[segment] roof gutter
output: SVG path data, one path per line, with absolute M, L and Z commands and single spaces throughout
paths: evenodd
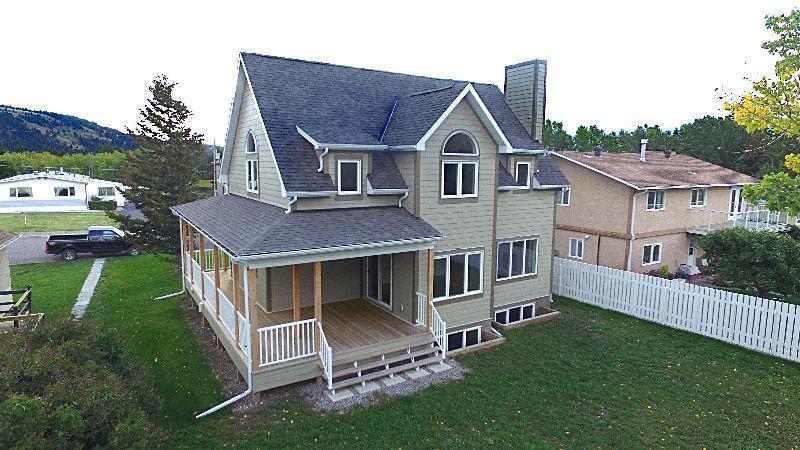
M 287 209 L 285 210 L 285 214 L 290 214 L 292 211 L 292 205 L 296 203 L 298 201 L 298 197 L 296 196 L 294 196 L 290 201 L 287 206 Z
M 317 170 L 318 173 L 322 173 L 324 169 L 324 158 L 328 153 L 330 148 L 326 147 L 323 152 L 319 155 L 318 160 L 319 158 L 319 166 Z

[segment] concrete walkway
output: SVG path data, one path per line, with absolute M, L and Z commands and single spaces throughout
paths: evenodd
M 102 269 L 105 262 L 105 258 L 97 258 L 94 262 L 92 267 L 87 277 L 79 294 L 76 302 L 72 310 L 72 314 L 75 319 L 79 319 L 84 315 L 85 311 L 89 304 L 93 295 L 101 274 Z

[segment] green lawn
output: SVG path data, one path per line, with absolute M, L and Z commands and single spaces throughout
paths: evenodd
M 176 304 L 179 298 L 157 300 L 153 298 L 181 290 L 180 277 L 174 273 L 174 264 L 151 256 L 108 258 L 88 311 L 87 315 L 119 331 L 148 369 L 158 392 L 162 395 L 164 419 L 171 425 L 184 424 L 193 420 L 194 415 L 224 400 L 218 383 L 210 372 L 205 359 L 196 342 L 190 333 Z
M 117 223 L 112 220 L 103 212 L 74 212 L 52 213 L 4 213 L 0 214 L 0 230 L 19 232 L 60 231 L 68 231 L 85 230 L 91 226 L 101 226 L 105 225 L 115 226 Z
M 45 318 L 55 318 L 65 317 L 70 313 L 93 262 L 93 259 L 80 259 L 72 262 L 59 261 L 16 265 L 11 265 L 11 274 L 12 284 L 15 289 L 23 288 L 30 284 L 33 288 L 33 309 L 34 313 L 45 312 Z
M 249 447 L 402 447 L 406 448 L 455 447 L 636 447 L 790 447 L 800 442 L 800 366 L 712 340 L 560 298 L 555 305 L 563 313 L 557 320 L 505 333 L 508 343 L 494 349 L 457 358 L 473 372 L 464 380 L 436 386 L 406 398 L 388 399 L 344 413 L 319 414 L 309 410 L 300 399 L 283 400 L 265 410 L 242 417 L 226 410 L 199 421 L 190 420 L 192 414 L 221 400 L 221 394 L 179 312 L 175 300 L 156 302 L 149 298 L 178 289 L 180 279 L 172 273 L 172 265 L 149 257 L 112 259 L 108 262 L 101 286 L 90 307 L 90 314 L 123 332 L 148 367 L 158 390 L 164 398 L 170 447 L 208 447 L 230 445 Z

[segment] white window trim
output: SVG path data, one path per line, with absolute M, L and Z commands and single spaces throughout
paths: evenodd
M 528 169 L 527 172 L 527 178 L 525 181 L 525 185 L 519 186 L 519 189 L 530 189 L 531 171 L 531 163 L 526 161 L 518 161 L 515 165 L 515 179 L 519 185 L 519 165 L 526 165 Z
M 707 200 L 707 193 L 708 195 L 707 189 L 703 188 L 697 188 L 691 190 L 690 199 L 690 208 L 701 208 L 706 206 Z M 693 202 L 692 197 L 696 191 L 698 192 L 702 191 L 703 193 L 703 199 L 702 203 L 697 202 L 697 203 Z
M 570 206 L 571 198 L 571 187 L 564 187 L 558 192 L 557 205 L 560 206 Z M 564 192 L 568 192 L 567 201 L 566 203 L 563 203 L 563 194 Z
M 337 160 L 337 195 L 362 195 L 362 164 L 361 160 Z M 342 186 L 341 167 L 344 162 L 346 164 L 353 163 L 357 165 L 357 191 L 342 191 Z
M 446 259 L 445 274 L 445 296 L 441 297 L 434 297 L 434 302 L 464 297 L 483 293 L 484 259 L 483 249 L 482 250 L 459 253 L 453 253 L 435 256 L 434 261 L 434 267 L 436 259 Z M 464 255 L 465 259 L 464 290 L 463 294 L 452 296 L 449 295 L 450 287 L 450 257 L 460 255 Z M 468 276 L 469 272 L 469 255 L 480 254 L 480 260 L 479 289 L 476 291 L 467 291 L 469 280 Z M 430 270 L 434 270 L 432 266 Z
M 469 133 L 463 130 L 457 130 L 450 133 L 445 139 L 442 145 L 442 150 L 441 154 L 447 156 L 479 156 L 480 152 L 476 141 L 473 136 Z M 473 144 L 473 148 L 475 149 L 475 153 L 449 153 L 445 152 L 445 148 L 447 143 L 451 138 L 458 134 L 463 134 L 467 136 Z
M 258 141 L 255 134 L 252 130 L 250 130 L 246 133 L 245 138 L 245 152 L 243 153 L 250 155 L 259 153 L 258 152 Z M 248 136 L 252 136 L 254 145 L 253 146 L 253 151 L 248 151 L 247 148 L 247 140 Z
M 246 169 L 245 173 L 246 177 L 246 191 L 252 193 L 258 193 L 259 191 L 258 159 L 247 159 L 246 162 Z M 255 166 L 255 176 L 253 180 L 255 181 L 255 189 L 251 188 L 250 178 L 251 166 Z
M 514 279 L 533 276 L 538 274 L 539 248 L 539 237 L 531 237 L 524 239 L 515 239 L 499 241 L 497 247 L 498 269 L 499 267 L 499 261 L 500 255 L 499 248 L 501 244 L 510 243 L 510 248 L 508 264 L 509 273 L 509 277 L 499 278 L 497 275 L 497 271 L 495 271 L 495 281 L 501 281 L 512 280 Z M 523 241 L 523 273 L 519 275 L 510 275 L 513 258 L 513 243 L 519 241 Z M 534 240 L 536 241 L 536 247 L 534 256 L 535 266 L 534 271 L 530 273 L 525 273 L 525 256 L 527 248 L 527 241 Z
M 536 317 L 536 310 L 537 302 L 531 302 L 525 304 L 517 305 L 503 309 L 495 310 L 494 317 L 493 315 L 492 320 L 503 325 L 507 325 L 515 323 L 523 322 L 532 319 Z M 509 318 L 508 314 L 511 309 L 515 309 L 520 307 L 520 319 L 513 322 L 509 322 Z M 523 317 L 523 309 L 528 306 L 533 306 L 533 314 L 531 318 L 525 319 Z M 495 319 L 498 313 L 506 313 L 506 319 L 505 323 L 499 322 Z
M 584 259 L 585 251 L 585 239 L 577 238 L 570 238 L 569 247 L 569 257 L 575 259 L 579 260 L 583 260 Z M 580 256 L 572 254 L 572 250 L 573 246 L 572 245 L 573 241 L 577 243 L 578 242 L 582 243 L 581 244 L 581 252 Z M 576 248 L 577 250 L 577 246 L 576 244 Z
M 479 162 L 470 160 L 444 160 L 441 162 L 440 173 L 440 194 L 441 198 L 477 198 L 479 190 Z M 465 194 L 445 195 L 444 190 L 445 183 L 444 182 L 444 168 L 445 164 L 458 164 L 457 192 L 462 192 L 463 186 L 463 172 L 461 168 L 462 165 L 469 164 L 475 165 L 475 178 L 474 182 L 475 190 L 475 194 Z
M 666 199 L 667 195 L 665 190 L 654 190 L 648 192 L 648 196 L 646 204 L 646 210 L 649 211 L 662 211 L 666 209 Z M 662 203 L 660 208 L 651 208 L 650 206 L 649 197 L 650 193 L 657 193 L 659 192 L 663 193 L 662 194 Z
M 662 257 L 663 253 L 663 247 L 661 242 L 657 242 L 659 243 L 655 243 L 647 244 L 643 245 L 642 262 L 643 267 L 652 265 L 661 264 Z M 659 259 L 656 261 L 650 261 L 649 263 L 645 263 L 645 254 L 647 247 L 650 247 L 650 256 L 652 260 L 653 249 L 655 246 L 659 246 Z
M 445 338 L 445 342 L 448 347 L 447 351 L 450 351 L 449 346 L 449 336 L 453 334 L 461 334 L 461 341 L 462 345 L 457 351 L 468 347 L 466 344 L 466 335 L 468 331 L 478 330 L 478 342 L 473 345 L 478 345 L 482 343 L 482 339 L 481 326 L 477 326 L 453 332 L 447 334 Z

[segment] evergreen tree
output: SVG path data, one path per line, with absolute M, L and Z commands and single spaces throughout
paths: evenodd
M 120 222 L 122 228 L 141 250 L 159 254 L 180 254 L 180 234 L 178 218 L 171 213 L 170 207 L 202 198 L 196 184 L 198 178 L 196 170 L 204 152 L 201 134 L 195 133 L 185 124 L 191 113 L 183 102 L 174 98 L 173 93 L 176 83 L 171 81 L 164 75 L 157 75 L 149 89 L 151 96 L 147 101 L 147 105 L 139 110 L 139 119 L 134 129 L 128 129 L 138 150 L 126 155 L 126 165 L 122 176 L 124 184 L 130 188 L 124 192 L 124 197 L 142 212 L 144 219 L 134 218 L 111 212 L 109 216 Z

